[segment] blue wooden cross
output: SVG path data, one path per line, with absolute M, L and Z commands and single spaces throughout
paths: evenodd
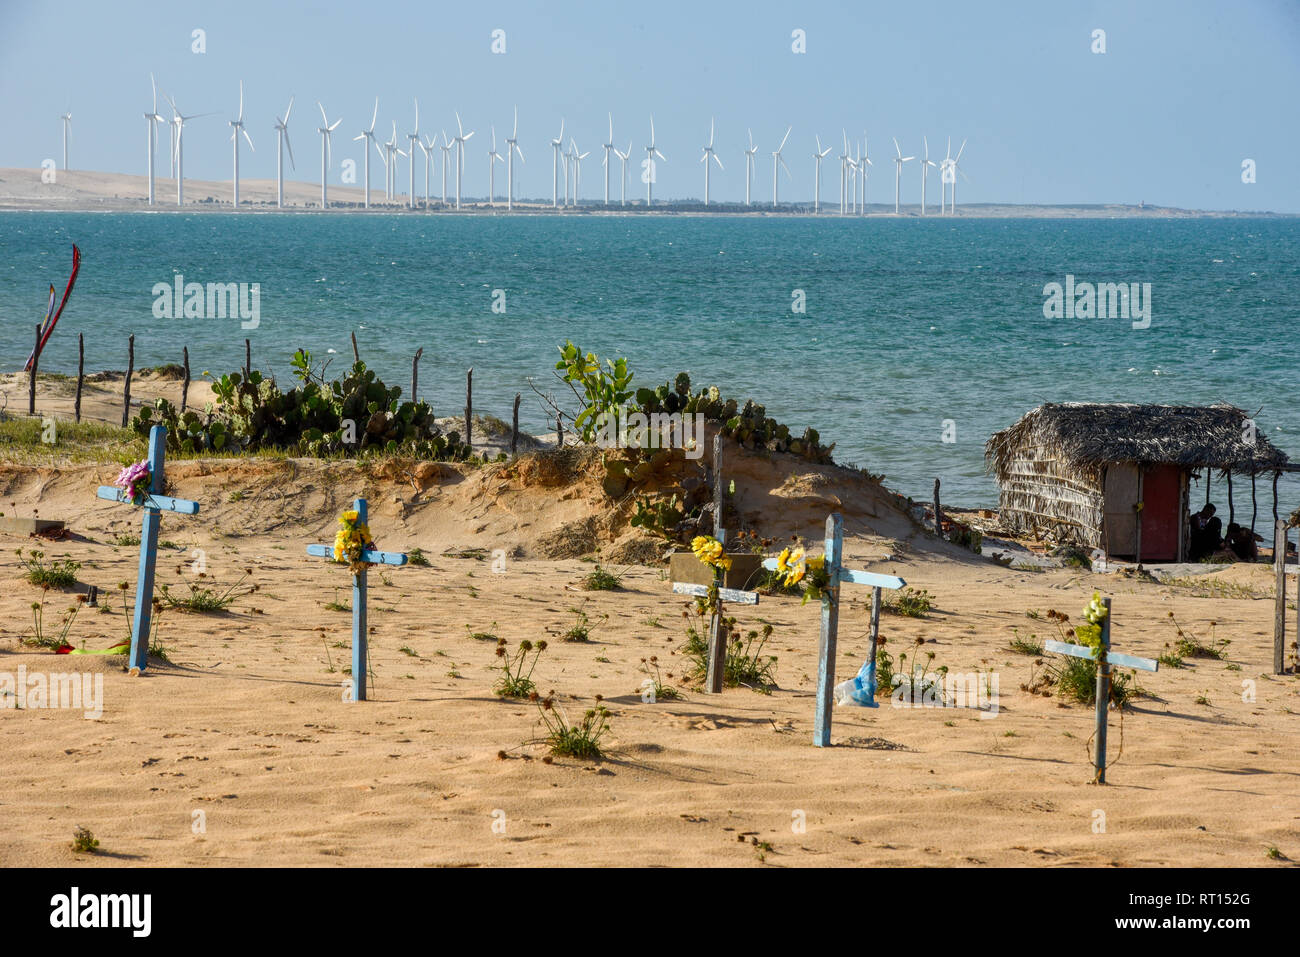
M 129 667 L 141 673 L 146 669 L 152 612 L 155 566 L 161 511 L 167 511 L 189 515 L 197 514 L 200 508 L 199 503 L 158 494 L 164 489 L 165 428 L 156 424 L 150 431 L 148 457 L 151 479 L 149 493 L 140 505 L 144 510 L 140 540 L 140 552 Z M 129 493 L 114 486 L 99 486 L 96 493 L 98 498 L 121 503 L 132 504 Z
M 367 570 L 364 566 L 353 578 L 353 600 L 352 678 L 353 688 L 352 701 L 367 700 L 367 637 L 368 633 L 367 600 L 368 576 Z M 361 558 L 365 563 L 399 566 L 407 564 L 407 556 L 403 553 L 389 553 L 366 547 L 361 553 Z M 307 545 L 307 554 L 333 560 L 333 545 Z M 356 498 L 353 505 L 358 514 L 358 523 L 367 524 L 367 504 L 364 498 Z
M 1101 623 L 1101 643 L 1099 648 L 1046 639 L 1043 646 L 1045 651 L 1098 661 L 1096 691 L 1095 734 L 1097 745 L 1094 761 L 1094 783 L 1105 784 L 1107 737 L 1107 718 L 1110 690 L 1110 670 L 1112 665 L 1154 672 L 1158 671 L 1158 661 L 1110 651 L 1111 598 L 1103 598 L 1102 603 L 1107 611 Z
M 823 590 L 819 650 L 817 697 L 814 734 L 814 746 L 829 747 L 831 730 L 840 587 L 844 583 L 871 586 L 873 591 L 870 656 L 868 664 L 869 706 L 875 706 L 874 697 L 879 615 L 882 589 L 897 590 L 907 583 L 901 578 L 845 568 L 841 565 L 843 519 L 837 512 L 827 518 L 824 544 L 825 568 L 830 584 Z M 768 559 L 763 562 L 765 569 L 777 569 L 777 559 Z

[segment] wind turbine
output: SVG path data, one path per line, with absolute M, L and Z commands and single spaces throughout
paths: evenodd
M 847 133 L 842 128 L 843 146 L 843 151 L 839 158 L 840 162 L 840 215 L 845 214 L 848 197 L 849 170 L 853 163 L 847 141 Z
M 447 168 L 450 158 L 449 153 L 453 148 L 452 142 L 447 136 L 445 130 L 442 133 L 443 144 L 438 147 L 443 151 L 442 178 L 441 176 L 442 194 L 442 205 L 446 208 L 447 202 Z
M 455 208 L 460 210 L 462 172 L 464 167 L 464 150 L 466 142 L 474 135 L 474 131 L 465 134 L 458 112 L 456 114 L 458 129 L 458 136 L 454 139 L 457 147 L 456 188 L 456 199 Z
M 959 149 L 957 156 L 952 159 L 949 163 L 951 186 L 950 213 L 955 215 L 955 207 L 956 177 L 958 173 L 969 182 L 968 177 L 959 169 L 959 161 L 967 141 L 964 139 Z
M 490 126 L 491 140 L 491 148 L 488 154 L 489 162 L 489 205 L 495 208 L 494 189 L 494 164 L 498 161 L 505 163 L 505 159 L 497 152 L 494 126 Z
M 392 134 L 390 140 L 383 144 L 384 153 L 383 158 L 386 168 L 386 178 L 387 198 L 392 199 L 396 196 L 396 156 L 409 156 L 398 147 L 398 139 L 395 120 L 392 125 Z
M 327 169 L 332 165 L 331 146 L 331 133 L 340 125 L 342 117 L 330 124 L 322 104 L 318 100 L 318 106 L 321 112 L 324 125 L 317 130 L 322 136 L 321 171 L 322 184 L 321 185 L 322 209 L 328 209 L 327 190 Z
M 928 177 L 928 168 L 938 165 L 928 159 L 928 138 L 923 136 L 924 154 L 921 167 L 922 171 L 921 216 L 925 216 L 926 200 L 926 188 Z
M 860 182 L 860 197 L 861 215 L 866 216 L 866 187 L 869 174 L 867 167 L 873 165 L 869 158 L 869 145 L 864 132 L 863 147 L 861 157 L 858 166 L 858 171 Z
M 175 166 L 175 173 L 177 185 L 177 206 L 183 205 L 183 132 L 185 122 L 204 116 L 212 115 L 211 113 L 199 114 L 187 116 L 180 113 L 172 99 L 164 94 L 164 97 L 172 108 L 173 116 L 171 122 L 175 131 L 173 158 Z
M 437 137 L 433 136 L 426 141 L 417 141 L 417 143 L 424 154 L 425 160 L 424 164 L 425 172 L 424 208 L 429 209 L 430 175 L 430 164 L 433 158 L 432 150 L 437 147 Z
M 819 212 L 820 185 L 820 173 L 822 162 L 827 155 L 832 151 L 832 147 L 827 147 L 823 150 L 820 144 L 819 136 L 815 136 L 818 150 L 814 153 L 815 165 L 814 215 Z
M 506 140 L 507 146 L 507 209 L 512 211 L 513 193 L 513 165 L 514 153 L 518 153 L 520 161 L 524 163 L 524 157 L 522 151 L 517 142 L 517 105 L 514 111 L 514 125 L 511 137 Z
M 627 172 L 627 163 L 630 157 L 632 147 L 632 143 L 630 139 L 627 150 L 623 153 L 614 148 L 613 153 L 618 156 L 621 161 L 621 206 L 626 206 Z
M 896 165 L 896 189 L 895 214 L 899 214 L 900 183 L 903 164 L 914 159 L 914 156 L 903 157 L 895 136 L 894 141 L 896 149 L 896 157 L 894 161 Z
M 752 130 L 748 130 L 749 142 L 749 148 L 745 150 L 746 164 L 746 172 L 745 205 L 749 207 L 751 198 L 751 181 L 754 177 L 755 171 L 755 156 L 759 149 L 754 145 L 752 135 Z
M 353 138 L 353 141 L 365 141 L 364 152 L 364 208 L 369 209 L 370 202 L 369 148 L 374 139 L 374 128 L 377 120 L 378 98 L 376 98 L 372 121 L 369 128 Z
M 553 208 L 558 208 L 558 176 L 564 128 L 564 119 L 562 118 L 561 128 L 559 136 L 551 141 L 553 149 Z M 567 167 L 566 169 L 566 195 L 567 193 Z
M 151 86 L 153 90 L 153 106 L 151 112 L 144 114 L 148 129 L 148 160 L 147 164 L 148 176 L 148 205 L 155 205 L 155 178 L 156 132 L 157 124 L 166 122 L 165 118 L 157 113 L 157 89 L 153 74 L 151 72 Z
M 283 118 L 277 117 L 275 126 L 278 136 L 277 163 L 277 208 L 283 208 L 283 181 L 282 168 L 283 152 L 286 145 L 288 146 L 291 166 L 296 170 L 291 144 L 288 139 L 287 124 L 295 98 L 292 95 Z
M 414 176 L 414 159 L 417 147 L 424 148 L 419 135 L 419 120 L 418 97 L 415 101 L 415 128 L 413 133 L 407 134 L 407 138 L 410 142 L 409 149 L 408 208 L 415 209 Z M 427 153 L 426 155 L 426 196 L 427 190 L 428 171 L 427 164 Z
M 652 188 L 655 177 L 655 157 L 657 156 L 666 164 L 666 158 L 657 148 L 655 144 L 655 132 L 652 114 L 650 120 L 651 131 L 650 144 L 646 147 L 647 155 L 646 177 L 647 193 L 647 208 L 652 204 Z
M 705 147 L 700 161 L 704 163 L 706 172 L 705 179 L 705 187 L 704 204 L 709 206 L 710 196 L 710 175 L 711 169 L 708 161 L 711 158 L 716 162 L 720 170 L 724 169 L 723 165 L 717 156 L 713 146 L 714 140 L 714 121 L 711 117 L 710 138 L 709 144 Z
M 60 118 L 63 124 L 63 135 L 62 139 L 63 145 L 63 167 L 65 171 L 68 170 L 68 142 L 72 115 L 70 111 L 61 115 Z
M 571 136 L 569 153 L 565 154 L 566 166 L 566 205 L 577 206 L 577 195 L 578 153 L 575 142 Z M 569 190 L 570 174 L 573 179 L 573 188 L 571 194 Z
M 617 152 L 614 147 L 613 143 L 612 128 L 612 111 L 609 115 L 609 133 L 608 142 L 602 145 L 604 152 L 603 166 L 605 167 L 604 200 L 604 205 L 609 206 L 609 185 L 610 163 L 610 155 L 611 151 Z
M 775 209 L 778 203 L 778 165 L 786 170 L 788 179 L 792 177 L 788 168 L 781 156 L 781 152 L 793 128 L 788 126 L 787 132 L 783 138 L 780 145 L 777 150 L 772 152 L 773 160 L 773 192 L 772 207 Z
M 237 119 L 229 122 L 232 128 L 233 156 L 233 206 L 237 212 L 239 204 L 239 142 L 238 138 L 241 133 L 248 143 L 250 150 L 254 149 L 251 139 L 245 128 L 243 120 L 243 84 L 240 80 L 240 94 L 239 111 Z

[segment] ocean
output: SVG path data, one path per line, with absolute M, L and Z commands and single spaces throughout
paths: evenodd
M 716 384 L 727 397 L 753 398 L 797 431 L 810 424 L 836 445 L 836 460 L 885 474 L 888 486 L 922 498 L 941 477 L 945 502 L 995 506 L 998 492 L 983 463 L 986 438 L 1040 403 L 1052 401 L 1228 402 L 1254 413 L 1260 431 L 1294 458 L 1300 458 L 1300 342 L 1295 295 L 1300 286 L 1300 219 L 976 219 L 620 216 L 86 213 L 0 213 L 0 369 L 15 370 L 25 361 L 52 282 L 62 294 L 75 241 L 84 257 L 71 302 L 42 357 L 41 370 L 76 373 L 76 333 L 86 334 L 87 371 L 126 368 L 127 335 L 136 334 L 136 368 L 177 362 L 188 345 L 194 373 L 237 370 L 249 337 L 255 366 L 288 381 L 293 349 L 334 356 L 335 372 L 351 361 L 350 333 L 356 331 L 361 356 L 390 383 L 409 387 L 411 357 L 421 346 L 420 394 L 442 416 L 463 410 L 466 368 L 474 367 L 474 411 L 509 418 L 514 393 L 522 391 L 521 424 L 536 432 L 549 427 L 531 387 L 564 396 L 551 371 L 566 338 L 603 356 L 627 356 L 638 386 L 654 386 L 687 369 L 696 388 Z M 154 318 L 154 286 L 179 274 L 188 282 L 259 283 L 260 324 L 246 331 L 238 318 Z M 1150 284 L 1149 320 L 1046 317 L 1044 286 L 1077 283 Z M 1291 475 L 1282 482 L 1285 513 L 1300 505 L 1300 481 Z M 1261 480 L 1261 528 L 1267 527 L 1268 480 Z

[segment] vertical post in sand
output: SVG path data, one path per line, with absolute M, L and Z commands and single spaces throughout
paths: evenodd
M 359 352 L 355 332 L 351 332 L 351 339 L 354 355 L 354 362 L 359 362 Z
M 1280 471 L 1275 471 L 1272 486 L 1272 516 L 1275 523 L 1278 519 L 1278 497 L 1277 493 L 1280 476 Z
M 882 601 L 882 590 L 880 586 L 873 587 L 869 629 L 869 658 L 871 681 L 871 687 L 876 688 L 876 669 L 878 657 L 879 624 Z
M 557 412 L 556 421 L 557 449 L 562 449 L 564 445 L 564 440 L 565 436 L 561 414 Z
M 722 438 L 721 433 L 715 433 L 713 445 L 714 513 L 714 537 L 720 542 L 725 543 L 725 531 L 723 523 L 724 500 L 723 483 L 722 477 L 723 473 Z
M 836 512 L 827 518 L 824 544 L 825 568 L 831 573 L 831 585 L 823 590 L 819 642 L 817 688 L 814 734 L 814 746 L 827 748 L 830 744 L 837 644 L 838 615 L 840 592 L 839 575 L 842 558 L 842 517 Z
M 934 479 L 934 491 L 933 498 L 935 529 L 936 536 L 942 538 L 942 516 L 940 498 L 940 478 Z
M 1251 491 L 1252 513 L 1250 530 L 1253 539 L 1255 532 L 1258 511 L 1256 485 L 1257 473 L 1251 473 Z
M 1274 653 L 1273 658 L 1274 673 L 1280 675 L 1285 672 L 1286 579 L 1285 572 L 1287 534 L 1287 523 L 1279 519 L 1275 524 L 1274 549 L 1275 589 Z
M 418 367 L 422 354 L 423 350 L 421 346 L 413 356 L 410 401 L 414 403 L 419 401 L 417 392 L 418 384 Z
M 1235 523 L 1235 511 L 1233 495 L 1232 473 L 1228 470 L 1227 474 L 1227 493 L 1229 509 L 1229 524 Z
M 244 368 L 244 382 L 247 383 L 251 373 L 251 345 L 250 340 L 245 338 L 245 352 L 246 352 Z
M 35 344 L 30 368 L 29 383 L 29 403 L 28 416 L 35 416 L 35 398 L 37 369 L 39 358 L 42 325 L 39 321 L 36 325 Z
M 723 690 L 725 674 L 727 634 L 723 619 L 721 590 L 725 582 L 723 569 L 714 566 L 713 573 L 716 595 L 712 618 L 710 622 L 709 647 L 706 681 L 710 693 L 719 694 Z M 723 503 L 721 434 L 716 432 L 713 447 L 714 537 L 725 545 L 725 531 L 722 520 Z
M 180 410 L 183 412 L 186 410 L 191 379 L 191 374 L 188 351 L 188 346 L 183 347 L 183 377 Z
M 512 425 L 511 453 L 512 459 L 517 453 L 517 448 L 519 433 L 519 408 L 521 400 L 521 394 L 517 393 L 514 400 L 513 406 Z
M 1111 625 L 1111 599 L 1107 597 L 1102 599 L 1106 612 L 1101 625 L 1101 648 L 1097 670 L 1095 735 L 1096 742 L 1094 783 L 1105 784 L 1107 741 L 1107 713 L 1110 690 L 1110 667 L 1109 657 Z
M 124 385 L 124 398 L 121 424 L 121 428 L 127 428 L 129 421 L 131 383 L 134 367 L 134 335 L 131 334 L 128 341 L 128 367 L 126 373 Z
M 472 448 L 472 380 L 473 368 L 471 367 L 467 370 L 466 391 L 465 414 L 464 421 L 465 443 Z
M 79 333 L 78 338 L 79 353 L 78 372 L 74 404 L 74 415 L 75 421 L 79 423 L 81 419 L 81 403 L 84 380 L 84 335 Z

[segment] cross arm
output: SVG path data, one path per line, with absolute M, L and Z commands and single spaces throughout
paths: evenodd
M 718 599 L 727 603 L 758 605 L 760 596 L 756 593 L 725 588 L 718 588 Z M 709 597 L 710 586 L 688 583 L 681 583 L 673 582 L 672 587 L 673 593 L 702 597 Z
M 1108 662 L 1113 666 L 1126 667 L 1153 672 L 1158 671 L 1158 662 L 1153 660 L 1111 651 L 1107 655 Z M 1046 640 L 1043 647 L 1045 651 L 1077 657 L 1095 660 L 1096 655 L 1092 647 L 1066 643 L 1054 640 Z
M 896 590 L 906 586 L 906 581 L 898 577 L 863 571 L 842 568 L 838 571 L 836 584 L 847 582 L 853 584 Z M 776 558 L 770 558 L 763 561 L 763 568 L 776 571 L 778 563 Z
M 199 503 L 187 500 L 152 494 L 146 496 L 145 500 L 140 507 L 191 515 L 198 513 L 200 509 Z M 109 486 L 99 486 L 95 495 L 100 499 L 126 504 L 133 504 L 126 492 L 118 488 Z
M 372 564 L 399 566 L 407 564 L 407 556 L 403 553 L 389 553 L 371 549 L 364 549 L 361 553 L 362 561 Z M 307 546 L 307 553 L 312 556 L 333 559 L 333 546 L 315 544 Z

